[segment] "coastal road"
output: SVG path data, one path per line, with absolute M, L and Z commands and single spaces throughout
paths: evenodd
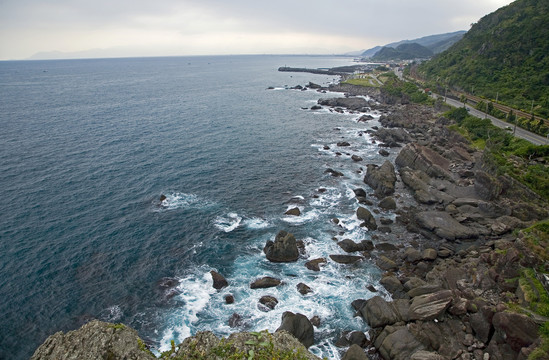
M 549 139 L 544 137 L 528 131 L 517 126 L 514 130 L 514 136 L 524 139 L 536 145 L 549 145 Z M 466 108 L 468 109 L 470 114 L 475 116 L 479 118 L 487 118 L 491 120 L 493 125 L 502 128 L 513 128 L 513 125 L 496 118 L 478 110 L 466 104 Z M 463 103 L 453 99 L 446 98 L 446 103 L 455 107 L 463 107 Z M 442 97 L 441 95 L 433 94 L 432 97 Z M 510 132 L 513 132 L 511 129 Z

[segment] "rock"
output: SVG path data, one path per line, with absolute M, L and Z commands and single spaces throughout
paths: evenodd
M 152 360 L 156 359 L 151 353 L 143 349 L 144 343 L 139 337 L 135 330 L 122 324 L 113 324 L 102 322 L 94 319 L 77 330 L 66 332 L 68 333 L 59 332 L 47 338 L 43 344 L 38 347 L 31 358 L 33 360 L 82 359 L 105 359 L 108 353 L 109 358 L 118 359 Z
M 346 352 L 342 359 L 343 360 L 368 360 L 368 358 L 364 351 L 359 345 L 355 344 L 352 344 Z
M 250 286 L 251 289 L 266 288 L 275 287 L 280 285 L 281 284 L 281 280 L 271 277 L 266 277 L 260 278 L 251 283 Z
M 226 303 L 227 304 L 233 304 L 235 300 L 233 295 L 231 294 L 227 294 L 227 296 L 226 294 L 224 298 Z
M 161 194 L 159 200 L 161 203 L 168 198 L 163 194 Z
M 363 160 L 363 158 L 357 155 L 353 154 L 351 157 L 352 160 L 356 162 L 364 161 Z
M 341 177 L 345 175 L 341 172 L 334 170 L 330 168 L 329 167 L 326 171 L 325 169 L 325 173 L 328 173 L 335 177 Z
M 364 182 L 374 189 L 376 193 L 381 196 L 385 196 L 392 195 L 395 190 L 396 176 L 393 164 L 389 161 L 385 161 L 382 166 L 377 166 L 373 164 L 367 164 L 367 172 L 364 178 Z
M 433 293 L 437 292 L 441 290 L 441 286 L 434 284 L 425 284 L 414 288 L 409 290 L 407 294 L 412 298 L 419 296 Z
M 374 297 L 364 302 L 362 306 L 359 310 L 359 312 L 363 319 L 373 328 L 381 327 L 394 324 L 401 321 L 406 321 L 410 318 L 408 316 L 409 304 L 408 300 L 397 299 L 392 302 L 388 302 L 379 296 L 374 296 Z
M 421 255 L 422 259 L 428 261 L 434 261 L 437 257 L 438 255 L 436 250 L 431 248 L 428 248 L 423 251 Z
M 298 291 L 303 295 L 305 295 L 309 293 L 313 292 L 313 291 L 310 287 L 303 283 L 300 283 L 296 285 Z
M 322 86 L 315 83 L 309 82 L 307 86 L 308 88 L 313 89 L 321 89 L 322 87 Z
M 305 266 L 310 270 L 316 271 L 320 271 L 320 264 L 323 264 L 327 262 L 325 258 L 317 258 L 319 259 L 314 259 L 309 261 L 305 263 Z
M 342 142 L 338 142 L 336 145 L 340 147 L 348 147 L 352 145 L 348 142 L 344 141 Z
M 349 239 L 345 239 L 337 243 L 345 252 L 349 253 L 359 251 L 365 251 L 366 249 L 363 243 L 359 244 L 358 244 L 353 241 Z
M 382 199 L 378 205 L 381 208 L 385 210 L 392 210 L 396 209 L 396 204 L 395 200 L 391 197 L 384 197 L 386 198 Z
M 291 312 L 287 311 L 282 314 L 282 322 L 280 326 L 276 331 L 286 330 L 291 334 L 297 339 L 307 348 L 314 344 L 314 331 L 313 327 L 311 323 L 307 317 L 299 313 L 295 314 Z
M 369 106 L 368 102 L 364 98 L 360 97 L 338 97 L 340 98 L 322 99 L 318 100 L 318 104 L 326 106 L 335 107 L 344 107 L 351 110 L 361 110 Z
M 431 231 L 440 237 L 449 240 L 465 239 L 478 237 L 478 232 L 472 229 L 462 225 L 458 222 L 448 213 L 439 211 L 424 211 L 416 214 L 415 219 L 418 225 L 423 228 Z
M 344 255 L 329 255 L 330 258 L 335 262 L 343 264 L 352 264 L 363 259 L 364 258 L 360 256 Z
M 395 164 L 401 168 L 408 167 L 415 170 L 421 170 L 429 176 L 435 178 L 453 179 L 448 169 L 450 164 L 450 162 L 430 148 L 414 143 L 410 143 L 403 148 L 395 160 Z
M 315 315 L 310 320 L 311 324 L 316 327 L 320 327 L 321 323 L 321 320 L 319 316 Z
M 422 255 L 421 254 L 417 249 L 410 247 L 406 249 L 404 253 L 405 259 L 408 262 L 414 263 L 419 261 L 422 259 Z
M 267 259 L 272 262 L 292 262 L 297 260 L 299 256 L 299 252 L 296 240 L 293 234 L 287 232 L 282 229 L 276 236 L 274 242 L 268 241 L 264 249 Z
M 360 188 L 356 188 L 358 189 L 354 189 L 353 192 L 354 192 L 356 197 L 364 197 L 364 199 L 367 195 L 364 189 Z
M 213 281 L 213 287 L 218 290 L 228 286 L 228 282 L 227 281 L 222 275 L 217 272 L 213 270 L 211 270 L 210 273 L 212 277 Z
M 383 149 L 380 149 L 378 152 L 380 155 L 386 157 L 390 155 L 390 154 L 387 150 Z
M 446 358 L 435 352 L 431 352 L 423 350 L 418 350 L 420 351 L 416 351 L 411 357 L 410 360 L 446 360 Z
M 397 251 L 398 249 L 395 245 L 390 243 L 384 242 L 383 242 L 375 245 L 375 248 L 380 251 L 387 252 L 393 251 Z
M 482 312 L 477 312 L 469 315 L 469 322 L 474 333 L 477 338 L 484 343 L 488 343 L 490 339 L 493 328 L 492 323 L 493 313 L 491 318 L 487 320 Z
M 442 290 L 435 293 L 417 296 L 413 298 L 409 311 L 409 316 L 410 320 L 417 320 L 426 321 L 439 318 L 446 310 L 450 305 L 452 301 L 452 292 L 449 290 Z
M 238 314 L 237 313 L 233 313 L 231 317 L 229 318 L 228 323 L 231 328 L 233 328 L 240 327 L 243 323 L 242 317 Z
M 285 212 L 285 215 L 300 216 L 301 214 L 300 209 L 297 207 L 293 207 L 295 208 L 290 209 Z
M 374 117 L 368 114 L 366 115 L 362 115 L 358 120 L 357 118 L 357 122 L 366 122 L 370 120 L 374 119 Z
M 516 313 L 506 312 L 499 312 L 494 315 L 492 322 L 496 332 L 502 335 L 508 345 L 510 345 L 513 350 L 518 352 L 521 348 L 530 346 L 537 338 L 538 325 L 530 318 L 528 316 Z
M 322 106 L 318 105 L 315 105 L 310 108 L 312 110 L 318 110 L 322 109 Z
M 502 190 L 502 184 L 498 180 L 482 170 L 475 171 L 475 180 L 474 187 L 475 191 L 482 199 L 490 201 L 496 199 L 501 194 Z
M 275 297 L 267 295 L 260 297 L 259 303 L 265 307 L 267 311 L 272 310 L 275 308 L 278 303 L 278 301 Z
M 376 230 L 377 228 L 377 224 L 374 217 L 373 216 L 367 209 L 360 207 L 357 208 L 356 214 L 358 219 L 363 221 L 364 222 L 360 225 L 367 227 L 369 231 L 370 230 Z
M 396 276 L 392 275 L 388 276 L 384 276 L 380 281 L 380 284 L 384 286 L 387 291 L 392 294 L 394 298 L 403 298 L 395 295 L 399 294 L 403 294 L 404 290 L 403 286 Z
M 424 350 L 425 348 L 410 332 L 406 327 L 402 326 L 398 327 L 394 326 L 390 326 L 385 328 L 377 338 L 375 342 L 375 346 L 379 351 L 381 355 L 384 359 L 399 360 L 409 360 L 413 354 L 420 350 Z
M 185 339 L 177 352 L 173 357 L 177 359 L 188 359 L 194 354 L 199 355 L 193 358 L 208 359 L 219 359 L 224 358 L 239 359 L 243 358 L 242 354 L 249 354 L 250 350 L 258 348 L 258 333 L 239 332 L 231 334 L 227 339 L 218 339 L 212 332 L 198 332 L 195 336 Z M 295 352 L 299 352 L 306 360 L 321 360 L 309 352 L 308 352 L 304 346 L 287 331 L 281 330 L 271 335 L 266 331 L 262 331 L 259 335 L 263 339 L 268 339 L 269 343 L 273 345 L 273 353 L 280 354 L 280 358 L 291 358 Z M 229 353 L 225 352 L 220 358 L 219 351 L 220 348 L 227 349 Z M 228 348 L 226 344 L 232 344 Z M 257 354 L 253 358 L 258 358 Z
M 381 256 L 380 256 L 376 262 L 376 265 L 381 269 L 387 271 L 391 271 L 395 270 L 399 267 L 398 266 L 395 261 L 392 260 L 383 255 Z
M 415 288 L 426 285 L 428 284 L 423 280 L 417 277 L 410 277 L 403 285 L 404 289 L 407 291 L 409 291 Z

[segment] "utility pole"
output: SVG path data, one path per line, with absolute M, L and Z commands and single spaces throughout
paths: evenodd
M 447 100 L 447 85 L 445 88 L 444 102 L 448 101 Z
M 499 92 L 498 90 L 496 97 L 496 100 L 495 101 L 497 105 L 498 101 Z
M 533 114 L 533 110 L 534 100 L 532 100 L 531 110 L 531 114 Z

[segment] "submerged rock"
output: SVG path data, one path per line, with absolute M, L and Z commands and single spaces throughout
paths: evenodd
M 300 209 L 297 207 L 293 207 L 295 208 L 290 209 L 285 212 L 285 215 L 298 216 L 302 215 L 301 214 Z
M 275 287 L 280 285 L 281 284 L 281 280 L 271 277 L 266 277 L 260 278 L 251 283 L 250 286 L 251 289 L 266 288 Z

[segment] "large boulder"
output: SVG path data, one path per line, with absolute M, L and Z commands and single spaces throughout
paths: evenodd
M 443 290 L 433 293 L 414 297 L 409 309 L 409 316 L 410 320 L 417 320 L 426 321 L 439 318 L 446 310 L 450 305 L 452 301 L 452 291 L 448 290 Z
M 502 185 L 499 180 L 487 173 L 481 170 L 475 171 L 475 182 L 474 187 L 475 191 L 482 199 L 487 200 L 493 200 L 497 198 L 501 194 L 502 190 Z
M 268 241 L 264 247 L 264 251 L 268 260 L 272 262 L 290 262 L 297 261 L 299 256 L 299 252 L 296 240 L 293 234 L 287 232 L 282 229 L 276 236 L 274 241 Z
M 377 228 L 377 224 L 375 219 L 369 210 L 366 209 L 362 207 L 358 207 L 356 214 L 357 218 L 364 222 L 359 226 L 364 226 L 368 228 L 368 230 L 376 230 Z
M 407 328 L 406 326 L 386 326 L 377 338 L 374 345 L 377 348 L 384 359 L 399 360 L 409 360 L 412 356 L 412 355 L 421 350 L 425 350 L 424 345 L 419 342 Z
M 329 255 L 330 259 L 334 261 L 335 262 L 342 264 L 352 264 L 363 259 L 364 258 L 360 256 L 346 255 L 341 255 L 335 254 L 337 255 Z
M 515 351 L 520 351 L 521 348 L 530 346 L 538 337 L 537 333 L 538 329 L 538 325 L 530 318 L 528 316 L 516 313 L 506 312 L 498 312 L 493 317 L 492 323 L 496 331 L 504 338 L 506 343 Z
M 318 258 L 309 261 L 305 263 L 305 265 L 309 270 L 316 271 L 320 271 L 320 264 L 324 264 L 328 261 L 324 258 Z
M 450 162 L 445 158 L 430 148 L 414 143 L 410 143 L 403 148 L 395 160 L 395 164 L 400 167 L 407 167 L 425 172 L 429 177 L 451 179 L 452 177 L 448 169 L 449 169 Z
M 349 347 L 342 359 L 343 360 L 368 360 L 368 358 L 364 351 L 359 345 L 355 344 L 353 344 L 353 345 Z
M 276 331 L 286 330 L 291 334 L 297 339 L 307 348 L 314 344 L 314 331 L 313 326 L 309 320 L 306 316 L 298 313 L 295 314 L 291 312 L 287 311 L 282 314 L 282 322 L 280 326 Z
M 112 324 L 94 320 L 84 325 L 79 329 L 65 333 L 59 332 L 47 338 L 45 342 L 36 350 L 30 360 L 85 359 L 120 359 L 153 360 L 157 359 L 147 349 L 135 330 L 121 324 Z
M 388 196 L 393 194 L 395 190 L 396 176 L 394 167 L 392 163 L 387 160 L 380 166 L 372 164 L 367 164 L 367 172 L 364 178 L 364 182 L 370 186 L 375 191 L 378 196 Z
M 364 302 L 359 310 L 359 312 L 363 319 L 373 328 L 381 327 L 394 324 L 401 321 L 407 321 L 409 318 L 408 314 L 409 308 L 409 304 L 408 300 L 403 300 L 399 299 L 391 302 L 388 302 L 379 296 L 374 296 L 374 297 Z
M 449 214 L 447 212 L 437 211 L 424 211 L 416 214 L 415 217 L 416 223 L 423 228 L 433 232 L 440 237 L 452 241 L 459 239 L 478 238 L 478 232 L 461 224 L 457 221 Z
M 444 192 L 437 189 L 430 185 L 431 180 L 427 174 L 420 170 L 414 170 L 407 167 L 402 167 L 399 171 L 403 183 L 411 189 L 416 200 L 421 203 L 426 204 L 432 204 L 441 203 L 448 204 L 454 200 L 454 198 Z

